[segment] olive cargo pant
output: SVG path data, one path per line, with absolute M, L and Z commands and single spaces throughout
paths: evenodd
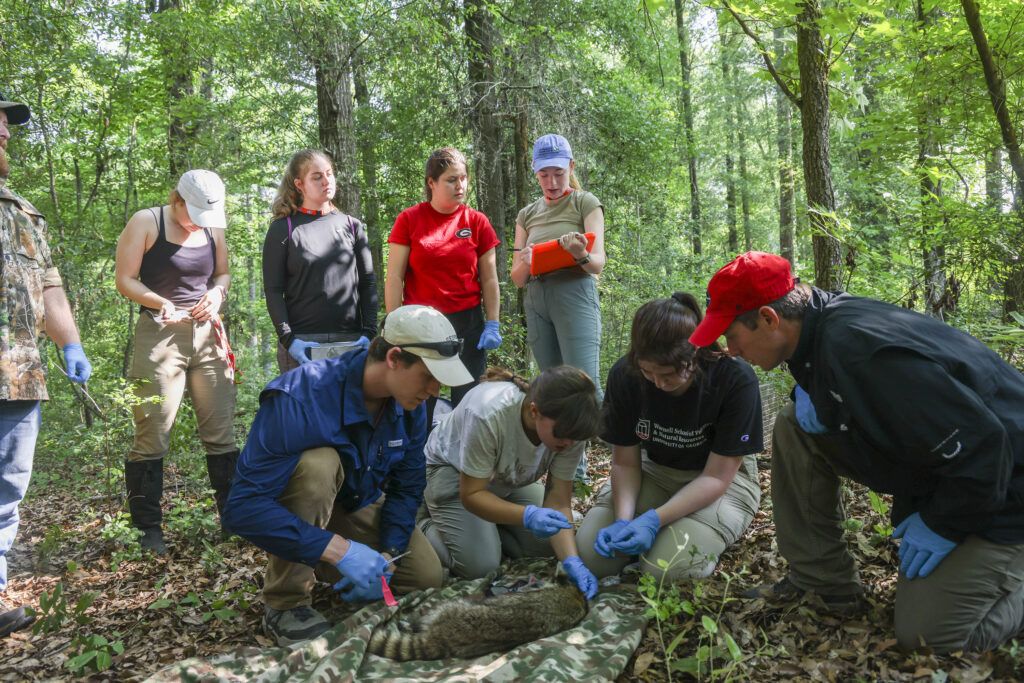
M 926 577 L 909 580 L 900 575 L 895 596 L 895 633 L 901 646 L 910 650 L 925 645 L 940 653 L 958 650 L 982 651 L 994 648 L 1024 630 L 1024 545 L 1001 545 L 970 535 Z M 850 595 L 861 591 L 857 568 L 843 537 L 842 523 L 845 518 L 840 491 L 840 468 L 833 463 L 833 445 L 827 440 L 804 432 L 796 423 L 793 404 L 788 404 L 778 415 L 773 433 L 772 498 L 779 550 L 789 564 L 791 581 L 798 587 L 825 595 Z
M 305 451 L 278 501 L 286 508 L 305 521 L 379 550 L 380 513 L 384 500 L 383 496 L 375 503 L 350 513 L 335 505 L 335 499 L 344 481 L 345 474 L 338 454 L 333 448 L 323 447 Z M 263 593 L 265 604 L 275 609 L 283 610 L 311 604 L 311 591 L 316 578 L 334 583 L 341 578 L 334 566 L 321 562 L 314 568 L 269 554 Z M 407 593 L 418 589 L 441 586 L 443 577 L 440 562 L 427 539 L 418 529 L 414 529 L 407 549 L 411 552 L 396 563 L 396 571 L 389 585 L 398 593 Z

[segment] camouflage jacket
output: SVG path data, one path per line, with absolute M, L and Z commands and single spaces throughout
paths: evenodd
M 44 217 L 27 201 L 6 187 L 5 181 L 0 180 L 0 252 L 3 258 L 0 279 L 0 400 L 47 400 L 44 366 L 39 347 L 40 336 L 44 330 L 45 318 L 43 288 L 61 285 L 60 275 L 54 266 L 46 239 L 46 223 Z

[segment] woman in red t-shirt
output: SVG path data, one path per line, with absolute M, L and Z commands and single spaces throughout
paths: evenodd
M 459 357 L 476 379 L 486 371 L 486 351 L 497 349 L 502 340 L 499 331 L 499 291 L 497 277 L 495 248 L 500 242 L 486 215 L 463 204 L 469 183 L 465 157 L 453 147 L 434 150 L 425 165 L 425 201 L 408 208 L 398 215 L 388 239 L 389 249 L 385 287 L 385 305 L 388 312 L 407 304 L 427 305 L 443 312 L 464 344 Z M 455 406 L 475 383 L 452 388 L 452 402 Z

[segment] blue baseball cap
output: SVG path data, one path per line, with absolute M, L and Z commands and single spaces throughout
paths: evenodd
M 569 143 L 563 136 L 556 134 L 546 134 L 537 139 L 534 145 L 532 168 L 534 172 L 547 167 L 568 168 L 570 163 L 573 159 L 573 154 Z

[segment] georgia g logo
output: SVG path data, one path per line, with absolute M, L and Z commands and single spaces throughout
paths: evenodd
M 462 228 L 455 233 L 456 237 L 461 238 L 466 238 L 470 237 L 472 233 L 471 229 L 467 228 Z

